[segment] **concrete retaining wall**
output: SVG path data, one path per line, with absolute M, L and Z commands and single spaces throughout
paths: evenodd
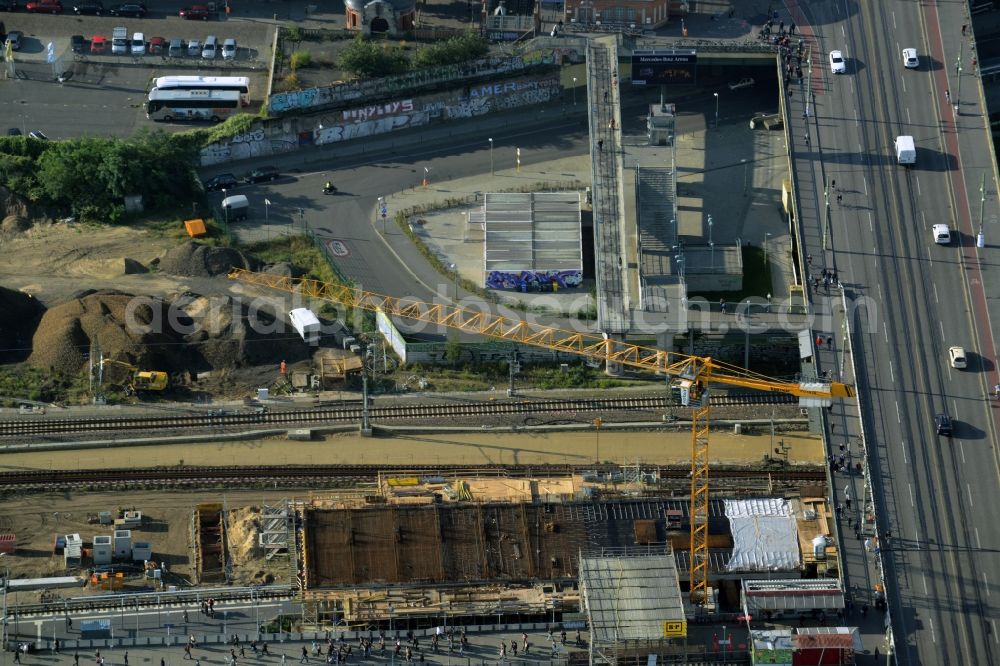
M 290 152 L 303 148 L 347 141 L 455 119 L 467 118 L 549 102 L 562 94 L 562 86 L 556 72 L 547 72 L 518 78 L 479 83 L 454 90 L 425 96 L 402 97 L 378 104 L 362 105 L 327 114 L 322 123 L 316 118 L 291 118 L 276 122 L 260 121 L 248 132 L 208 146 L 201 151 L 200 160 L 202 167 Z

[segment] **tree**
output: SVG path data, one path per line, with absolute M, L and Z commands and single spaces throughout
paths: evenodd
M 446 343 L 445 358 L 452 366 L 457 366 L 457 365 L 461 358 L 462 350 L 461 344 L 457 338 L 450 336 Z
M 341 68 L 358 77 L 365 78 L 380 78 L 406 72 L 410 66 L 403 50 L 399 47 L 372 42 L 360 34 L 341 52 L 340 61 Z

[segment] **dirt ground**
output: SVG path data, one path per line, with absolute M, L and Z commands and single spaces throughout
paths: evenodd
M 414 435 L 368 438 L 347 434 L 312 442 L 269 441 L 144 447 L 130 449 L 4 454 L 0 459 L 0 470 L 66 468 L 101 468 L 111 466 L 267 464 L 373 463 L 425 465 L 441 463 L 502 463 L 563 462 L 582 464 L 594 460 L 599 445 L 602 460 L 685 465 L 691 452 L 689 432 L 607 432 L 598 433 L 500 434 L 478 433 Z M 229 541 L 235 583 L 290 583 L 292 574 L 287 559 L 281 556 L 266 562 L 255 545 L 260 505 L 304 495 L 306 491 L 204 491 L 191 492 L 83 493 L 38 494 L 5 500 L 0 512 L 0 529 L 17 534 L 18 552 L 4 559 L 15 577 L 64 575 L 62 557 L 52 555 L 53 534 L 80 533 L 86 544 L 96 535 L 112 533 L 108 527 L 88 523 L 88 514 L 131 508 L 142 510 L 147 521 L 133 532 L 133 540 L 148 540 L 153 544 L 154 560 L 165 561 L 180 583 L 192 580 L 195 574 L 191 535 L 192 512 L 197 503 L 225 501 L 230 512 Z M 773 447 L 770 435 L 737 435 L 727 432 L 714 432 L 711 439 L 711 461 L 724 464 L 757 463 Z M 794 464 L 821 464 L 824 457 L 821 439 L 799 432 L 775 434 L 774 444 L 790 444 L 789 459 Z
M 126 227 L 59 224 L 34 226 L 26 232 L 0 239 L 0 285 L 30 293 L 49 307 L 84 289 L 116 289 L 124 292 L 165 296 L 183 289 L 203 293 L 216 293 L 225 288 L 225 282 L 213 279 L 186 278 L 158 273 L 124 275 L 123 259 L 127 257 L 148 266 L 152 259 L 162 256 L 169 249 L 178 245 L 178 241 L 149 232 Z

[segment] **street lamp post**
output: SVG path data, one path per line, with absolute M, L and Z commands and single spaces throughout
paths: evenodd
M 964 49 L 964 39 L 960 43 L 960 52 L 958 55 L 956 62 L 956 67 L 957 87 L 956 94 L 953 101 L 954 103 L 954 111 L 956 116 L 958 115 L 960 106 L 961 87 L 962 79 L 962 66 L 961 66 Z
M 715 100 L 715 127 L 718 128 L 719 116 L 719 92 L 713 93 Z
M 764 265 L 765 273 L 768 269 L 768 241 L 771 234 L 770 232 L 765 232 L 764 239 Z
M 227 189 L 222 187 L 221 191 L 223 195 L 223 200 L 222 205 L 224 213 L 224 219 L 227 232 L 228 232 L 228 208 L 225 203 L 227 196 Z
M 984 171 L 982 176 L 980 190 L 981 199 L 980 212 L 979 228 L 977 236 L 977 248 L 981 249 L 985 247 L 985 241 L 983 229 L 984 219 L 985 193 L 985 179 L 986 175 Z
M 451 263 L 448 268 L 453 272 L 454 280 L 454 299 L 457 300 L 458 298 L 458 287 L 459 275 L 456 263 Z
M 713 219 L 711 215 L 707 215 L 708 235 L 708 243 L 710 247 L 711 251 L 711 266 L 714 270 L 714 253 L 713 230 Z
M 747 159 L 741 159 L 741 163 L 743 164 L 744 168 L 744 172 L 743 193 L 745 197 L 748 192 L 748 163 Z
M 823 226 L 823 249 L 828 250 L 828 235 L 831 212 L 830 213 L 829 183 L 827 183 L 824 189 L 824 196 L 826 216 Z
M 270 199 L 264 198 L 265 212 L 265 229 L 266 239 L 269 244 L 269 208 L 271 204 Z
M 576 105 L 576 91 L 577 77 L 573 77 L 572 82 L 573 80 L 573 102 L 574 108 Z
M 490 149 L 491 176 L 495 175 L 494 162 L 493 153 L 494 141 L 492 137 L 488 138 Z

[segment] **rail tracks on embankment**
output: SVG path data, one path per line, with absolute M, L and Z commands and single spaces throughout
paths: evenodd
M 451 464 L 420 468 L 409 465 L 282 465 L 260 466 L 172 466 L 141 468 L 106 468 L 70 470 L 17 470 L 0 472 L 0 490 L 7 491 L 71 488 L 130 487 L 138 488 L 161 487 L 211 487 L 312 486 L 319 484 L 330 487 L 372 487 L 381 479 L 400 477 L 440 483 L 459 476 L 495 476 L 511 478 L 531 478 L 565 476 L 575 474 L 622 480 L 626 470 L 614 464 L 459 465 Z M 825 482 L 825 472 L 822 467 L 802 468 L 791 467 L 766 469 L 765 468 L 714 468 L 710 474 L 716 482 L 729 481 L 736 484 L 764 479 L 785 485 L 809 485 Z M 667 466 L 642 465 L 641 475 L 653 484 L 674 481 L 688 482 L 690 466 Z
M 62 418 L 52 415 L 26 416 L 15 419 L 0 421 L 0 440 L 8 438 L 33 438 L 49 436 L 84 436 L 111 432 L 116 436 L 140 436 L 142 432 L 208 430 L 214 429 L 287 428 L 315 427 L 356 423 L 362 419 L 362 406 L 356 401 L 332 406 L 324 405 L 306 409 L 238 410 L 211 410 L 195 414 L 145 415 L 91 418 Z M 666 409 L 678 407 L 662 396 L 631 396 L 608 398 L 522 400 L 499 400 L 468 402 L 445 402 L 389 405 L 375 404 L 369 408 L 369 420 L 375 423 L 395 423 L 433 419 L 441 424 L 466 419 L 543 416 L 564 417 L 586 413 L 591 414 L 633 412 L 648 412 L 651 416 Z M 757 394 L 720 396 L 713 399 L 713 407 L 731 407 L 793 404 L 794 398 L 780 394 Z

